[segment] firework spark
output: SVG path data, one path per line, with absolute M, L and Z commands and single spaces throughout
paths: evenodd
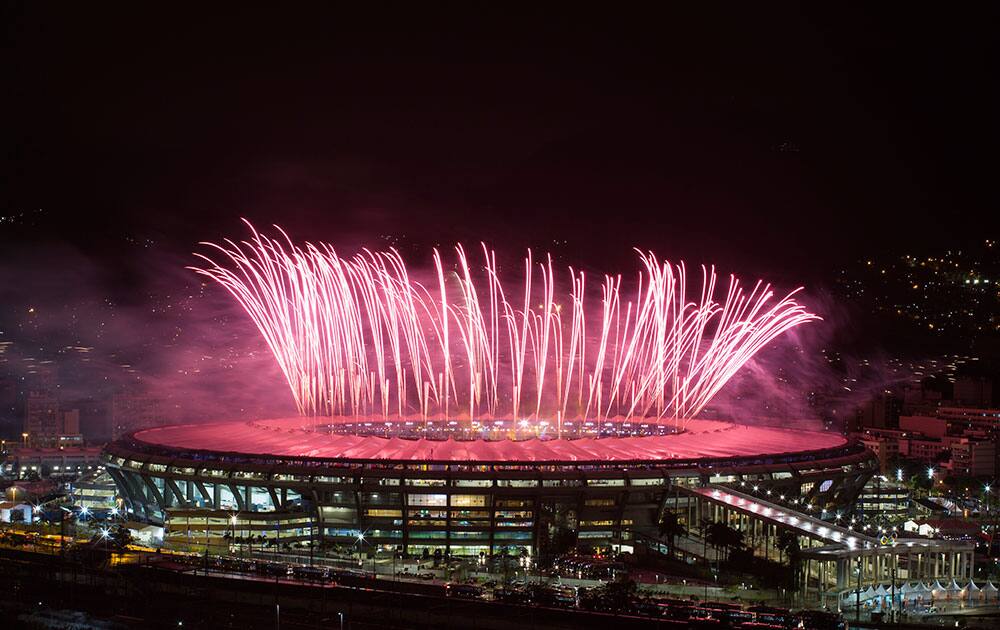
M 566 272 L 568 292 L 557 297 L 557 279 L 551 256 L 537 262 L 529 250 L 516 291 L 502 281 L 493 250 L 481 245 L 482 266 L 474 265 L 461 245 L 455 247 L 452 264 L 435 248 L 433 280 L 424 284 L 411 276 L 401 255 L 394 249 L 342 257 L 329 244 L 296 244 L 278 227 L 282 239 L 268 238 L 248 223 L 253 237 L 241 242 L 207 243 L 215 257 L 198 254 L 206 266 L 191 268 L 224 286 L 252 318 L 283 372 L 301 415 L 326 415 L 475 419 L 501 417 L 530 420 L 555 419 L 560 435 L 564 419 L 646 418 L 653 422 L 672 421 L 679 427 L 698 414 L 748 360 L 775 338 L 794 327 L 819 318 L 793 299 L 799 288 L 777 300 L 770 286 L 758 282 L 747 292 L 731 274 L 724 298 L 716 301 L 717 277 L 714 267 L 700 267 L 700 288 L 690 295 L 685 264 L 674 264 L 637 250 L 641 265 L 634 294 L 624 295 L 621 275 L 605 275 L 599 282 L 599 306 L 589 309 L 587 275 L 570 267 Z

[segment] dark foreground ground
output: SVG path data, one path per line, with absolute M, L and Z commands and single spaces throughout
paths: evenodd
M 0 548 L 0 618 L 12 620 L 31 611 L 78 610 L 125 627 L 160 628 L 279 628 L 283 629 L 306 628 L 339 628 L 342 613 L 345 627 L 352 630 L 425 629 L 437 628 L 505 630 L 510 628 L 548 630 L 579 628 L 653 628 L 686 627 L 671 621 L 486 602 L 409 592 L 399 592 L 347 585 L 314 585 L 175 570 L 168 565 L 129 564 L 116 566 L 89 566 L 84 562 L 70 562 L 54 556 Z
M 212 628 L 281 629 L 344 628 L 348 630 L 433 629 L 527 630 L 668 628 L 731 627 L 717 622 L 680 621 L 470 600 L 440 595 L 441 586 L 357 579 L 331 584 L 311 584 L 285 579 L 270 579 L 192 570 L 173 562 L 121 563 L 107 557 L 71 558 L 0 547 L 0 628 L 71 628 L 75 629 L 162 628 Z M 1000 628 L 998 617 L 935 617 L 935 627 Z M 854 627 L 927 629 L 934 626 L 866 624 Z

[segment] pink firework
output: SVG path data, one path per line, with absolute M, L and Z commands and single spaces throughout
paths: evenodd
M 560 436 L 566 419 L 646 418 L 649 422 L 673 421 L 679 428 L 703 409 L 737 371 L 769 342 L 795 326 L 820 318 L 793 299 L 799 288 L 777 300 L 770 286 L 758 282 L 747 292 L 733 275 L 719 301 L 715 268 L 700 267 L 700 285 L 691 292 L 686 267 L 637 250 L 641 265 L 634 291 L 623 293 L 621 276 L 605 275 L 599 282 L 599 303 L 588 303 L 586 274 L 570 268 L 565 273 L 567 291 L 556 294 L 557 275 L 550 255 L 537 262 L 529 250 L 516 291 L 505 288 L 493 250 L 481 245 L 482 266 L 474 264 L 460 244 L 450 265 L 438 249 L 433 252 L 434 274 L 426 284 L 412 277 L 401 255 L 394 249 L 342 257 L 328 244 L 295 245 L 283 230 L 281 240 L 261 235 L 248 222 L 253 238 L 243 242 L 205 243 L 216 252 L 215 258 L 198 254 L 208 264 L 193 269 L 224 286 L 252 318 L 284 374 L 299 412 L 309 416 L 331 415 L 480 420 L 503 417 L 518 420 L 555 420 Z

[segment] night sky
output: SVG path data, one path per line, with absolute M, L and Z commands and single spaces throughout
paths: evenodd
M 877 366 L 872 392 L 900 379 L 898 366 L 878 357 L 983 351 L 986 346 L 966 333 L 985 331 L 1000 355 L 1000 337 L 992 333 L 989 295 L 950 278 L 951 293 L 931 288 L 900 319 L 896 302 L 910 303 L 910 276 L 883 276 L 858 261 L 935 255 L 997 239 L 996 157 L 996 15 L 878 7 L 821 14 L 790 6 L 694 13 L 582 12 L 577 3 L 537 9 L 500 3 L 420 6 L 367 3 L 365 14 L 349 9 L 167 13 L 143 7 L 6 3 L 0 18 L 4 34 L 4 179 L 0 224 L 0 435 L 18 435 L 21 419 L 18 403 L 29 389 L 55 387 L 64 401 L 102 399 L 137 383 L 170 406 L 176 418 L 276 415 L 273 405 L 289 405 L 281 378 L 251 324 L 227 297 L 186 270 L 200 241 L 245 237 L 241 216 L 263 227 L 280 223 L 296 240 L 331 241 L 346 255 L 359 247 L 398 247 L 418 270 L 433 247 L 485 240 L 500 251 L 501 272 L 517 268 L 525 247 L 553 253 L 557 263 L 596 273 L 634 273 L 636 245 L 675 261 L 717 264 L 721 272 L 772 281 L 781 289 L 806 284 L 805 302 L 826 319 L 761 360 L 787 367 L 787 352 L 804 359 L 791 383 L 776 369 L 731 387 L 743 408 L 743 392 L 766 392 L 767 413 L 792 388 L 794 416 L 802 393 L 828 385 L 839 391 L 844 374 L 827 369 L 845 352 L 855 366 Z M 980 298 L 970 327 L 933 328 L 935 345 L 928 345 L 929 324 Z M 967 252 L 960 269 L 998 277 L 1000 257 L 983 266 Z M 883 282 L 881 303 L 854 296 Z
M 342 7 L 318 13 L 237 10 L 217 15 L 23 3 L 4 9 L 7 142 L 3 212 L 15 225 L 0 225 L 9 258 L 44 245 L 69 246 L 126 274 L 128 265 L 150 245 L 183 254 L 201 240 L 243 235 L 239 217 L 286 226 L 296 237 L 359 244 L 385 237 L 421 245 L 485 239 L 514 253 L 531 244 L 601 270 L 632 267 L 630 246 L 653 248 L 662 256 L 712 262 L 789 282 L 825 279 L 834 268 L 874 250 L 958 246 L 983 236 L 985 214 L 998 206 L 990 176 L 995 168 L 995 15 L 886 7 L 822 14 L 787 6 L 766 11 L 744 8 L 701 14 L 626 11 L 583 13 L 573 5 L 541 11 L 502 4 L 475 3 L 427 10 L 380 4 L 362 16 Z

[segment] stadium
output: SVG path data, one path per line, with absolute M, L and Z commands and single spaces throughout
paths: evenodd
M 656 543 L 660 520 L 671 493 L 708 484 L 765 484 L 770 492 L 821 510 L 849 504 L 874 470 L 869 452 L 830 433 L 698 419 L 726 383 L 763 348 L 792 328 L 821 319 L 795 300 L 798 288 L 782 296 L 762 281 L 745 287 L 731 274 L 727 285 L 710 265 L 693 272 L 638 249 L 639 270 L 631 290 L 618 275 L 606 274 L 595 283 L 577 268 L 557 273 L 551 255 L 537 260 L 530 250 L 522 262 L 507 268 L 484 243 L 478 264 L 458 244 L 450 261 L 434 248 L 433 269 L 411 270 L 396 249 L 341 257 L 330 244 L 296 246 L 286 234 L 274 240 L 251 228 L 251 239 L 212 246 L 196 272 L 223 287 L 252 320 L 284 376 L 299 417 L 164 427 L 135 432 L 106 448 L 106 465 L 133 517 L 164 527 L 166 537 L 211 544 L 243 539 L 269 546 L 321 543 L 408 554 L 437 553 L 483 557 L 510 550 L 532 557 L 576 546 L 625 551 Z M 524 274 L 511 282 L 508 270 L 519 268 Z M 557 294 L 557 276 L 569 283 Z
M 581 427 L 579 437 L 555 439 L 526 435 L 497 420 L 486 438 L 466 439 L 448 433 L 448 423 L 422 427 L 434 439 L 409 435 L 417 421 L 393 422 L 325 418 L 321 427 L 302 417 L 275 420 L 170 426 L 139 431 L 106 447 L 105 465 L 132 517 L 164 527 L 167 540 L 225 546 L 231 538 L 253 539 L 262 545 L 324 542 L 369 552 L 434 553 L 482 557 L 505 551 L 534 556 L 568 546 L 629 551 L 657 539 L 659 519 L 672 492 L 685 486 L 754 484 L 818 508 L 834 509 L 852 502 L 875 469 L 872 453 L 836 434 L 696 419 L 688 420 L 684 432 L 659 432 L 625 422 L 606 432 Z

